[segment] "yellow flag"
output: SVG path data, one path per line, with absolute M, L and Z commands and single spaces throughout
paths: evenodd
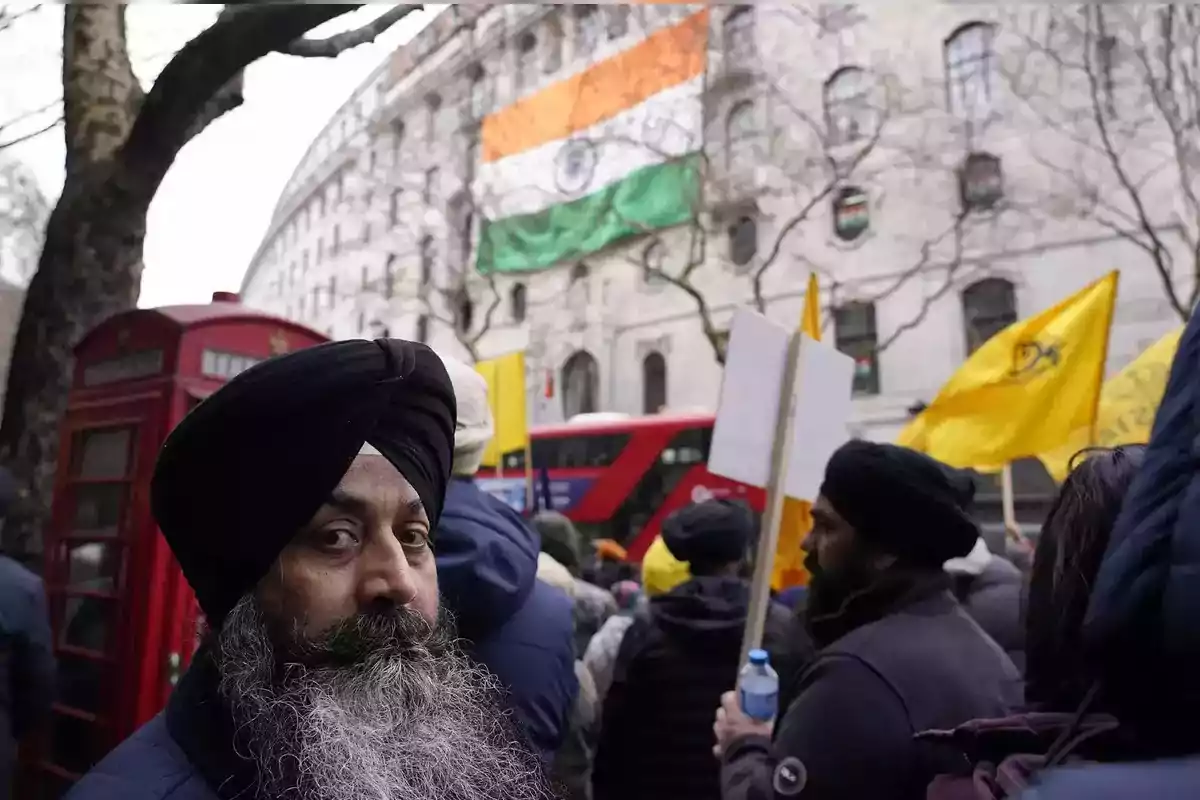
M 1095 427 L 1096 440 L 1091 439 L 1092 429 L 1087 427 L 1078 428 L 1064 446 L 1038 456 L 1052 476 L 1059 484 L 1067 477 L 1071 456 L 1089 445 L 1111 446 L 1148 442 L 1156 411 L 1164 393 L 1172 361 L 1183 331 L 1182 327 L 1159 339 L 1104 385 L 1101 394 L 1099 411 Z
M 496 467 L 502 454 L 525 449 L 528 441 L 528 430 L 524 357 L 522 351 L 480 362 L 474 366 L 487 382 L 489 399 L 495 427 L 495 435 L 485 451 L 482 462 L 483 466 Z
M 952 466 L 992 469 L 1017 459 L 1050 451 L 1066 442 L 1074 430 L 1093 427 L 1104 374 L 1109 334 L 1119 275 L 1116 271 L 1037 316 L 1012 324 L 984 343 L 947 382 L 929 407 L 901 433 L 898 443 L 921 450 Z
M 785 497 L 772 576 L 772 588 L 778 591 L 793 586 L 807 584 L 808 573 L 804 565 L 803 542 L 812 527 L 811 506 L 808 502 Z M 818 281 L 815 274 L 810 273 L 800 327 L 801 331 L 815 340 L 820 340 L 821 324 Z

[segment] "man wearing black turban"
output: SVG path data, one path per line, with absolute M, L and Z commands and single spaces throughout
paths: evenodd
M 906 800 L 925 797 L 925 787 L 939 773 L 953 773 L 958 765 L 933 753 L 918 753 L 913 732 L 952 728 L 971 719 L 1009 714 L 1023 700 L 1018 672 L 1002 649 L 973 622 L 954 597 L 943 562 L 969 554 L 980 533 L 966 510 L 975 495 L 971 477 L 917 452 L 891 445 L 852 440 L 832 455 L 813 512 L 813 528 L 805 544 L 810 579 L 806 625 L 821 652 L 801 677 L 793 700 L 784 708 L 772 742 L 771 729 L 743 715 L 732 692 L 723 698 L 714 729 L 722 762 L 723 800 L 763 800 L 801 795 L 829 800 Z
M 497 710 L 494 683 L 459 652 L 448 615 L 439 614 L 435 532 L 450 474 L 456 419 L 456 400 L 442 360 L 424 345 L 397 340 L 334 342 L 266 361 L 239 375 L 190 413 L 169 436 L 161 451 L 151 486 L 151 509 L 206 614 L 209 632 L 165 710 L 120 746 L 70 791 L 71 800 L 288 800 L 539 798 L 546 795 L 539 764 Z

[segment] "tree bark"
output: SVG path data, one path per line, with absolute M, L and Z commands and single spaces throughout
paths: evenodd
M 266 54 L 283 49 L 320 24 L 357 8 L 353 5 L 228 5 L 215 23 L 183 47 L 160 74 L 149 94 L 143 93 L 133 73 L 128 55 L 123 4 L 67 5 L 64 9 L 63 69 L 66 176 L 62 195 L 50 216 L 38 269 L 28 288 L 14 343 L 0 434 L 0 460 L 19 482 L 22 499 L 9 513 L 3 530 L 5 548 L 26 556 L 40 553 L 42 529 L 48 517 L 58 453 L 60 419 L 66 406 L 73 369 L 73 349 L 85 333 L 110 316 L 135 307 L 139 292 L 147 213 L 153 197 L 180 149 L 212 120 L 241 103 L 241 74 L 244 67 Z

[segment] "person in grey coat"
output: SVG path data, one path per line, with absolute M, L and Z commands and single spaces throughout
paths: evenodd
M 1024 579 L 1019 569 L 1006 559 L 991 553 L 984 539 L 980 536 L 971 552 L 966 557 L 948 560 L 943 569 L 952 576 L 954 591 L 963 607 L 981 628 L 1004 649 L 1019 670 L 1024 671 L 1025 657 L 1025 633 L 1021 614 Z

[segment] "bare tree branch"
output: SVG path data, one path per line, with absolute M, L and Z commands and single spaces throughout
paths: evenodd
M 374 20 L 356 29 L 340 33 L 318 40 L 298 38 L 276 50 L 287 55 L 312 58 L 332 58 L 349 49 L 374 42 L 377 37 L 409 14 L 424 10 L 425 5 L 397 5 Z

